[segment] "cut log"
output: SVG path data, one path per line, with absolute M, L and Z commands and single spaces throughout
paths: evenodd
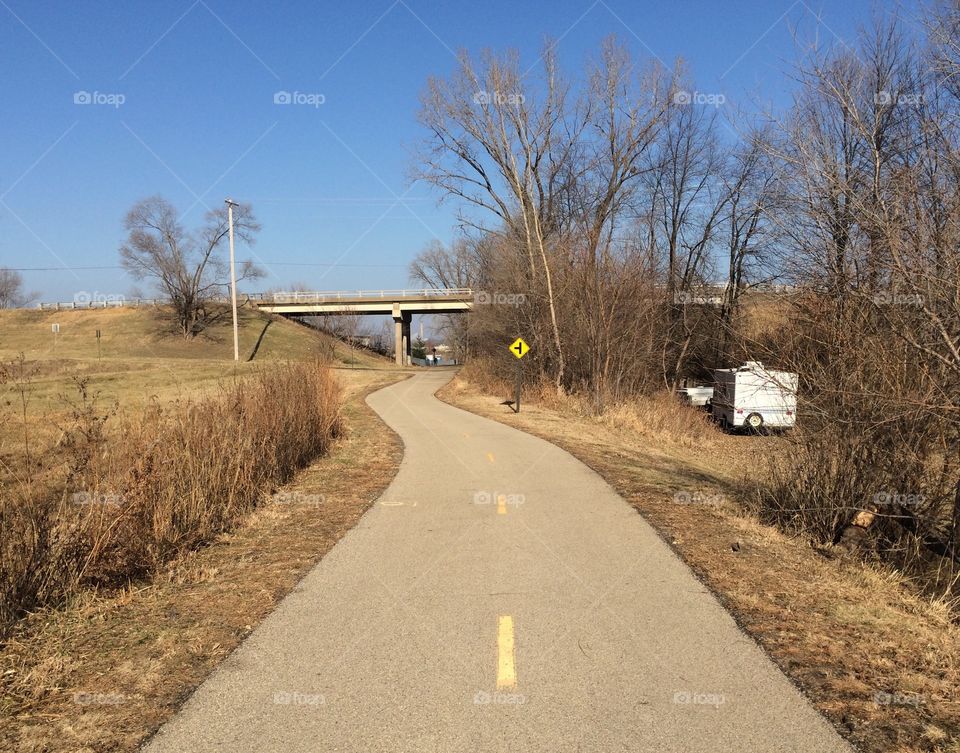
M 849 522 L 841 528 L 834 540 L 834 545 L 842 548 L 851 552 L 860 548 L 867 537 L 868 530 L 876 518 L 876 510 L 871 508 L 858 511 Z

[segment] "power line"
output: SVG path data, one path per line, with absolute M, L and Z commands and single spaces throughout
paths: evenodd
M 15 271 L 22 272 L 27 271 L 31 272 L 36 271 L 71 271 L 94 270 L 98 270 L 121 269 L 123 267 L 117 266 L 87 266 L 65 267 L 26 267 L 22 268 L 8 267 L 0 265 L 0 268 L 11 271 Z
M 405 268 L 409 265 L 401 264 L 355 264 L 333 263 L 301 263 L 283 262 L 261 261 L 261 265 L 269 267 L 275 266 L 298 267 L 322 267 L 355 268 Z M 6 267 L 0 264 L 0 268 L 20 272 L 80 271 L 120 270 L 125 268 L 121 265 L 56 267 Z

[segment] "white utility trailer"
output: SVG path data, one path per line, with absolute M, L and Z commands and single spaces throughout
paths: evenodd
M 714 387 L 712 401 L 712 415 L 719 424 L 727 429 L 746 428 L 756 431 L 763 428 L 784 429 L 793 427 L 796 422 L 796 413 L 798 378 L 796 373 L 766 369 L 761 362 L 749 361 L 740 367 L 731 369 L 718 369 L 714 371 Z

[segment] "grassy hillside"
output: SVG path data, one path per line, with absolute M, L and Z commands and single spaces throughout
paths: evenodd
M 278 360 L 331 359 L 333 365 L 362 369 L 391 367 L 391 360 L 351 347 L 317 331 L 285 319 L 269 316 L 252 307 L 240 308 L 240 363 L 233 362 L 232 327 L 228 308 L 221 311 L 217 322 L 195 337 L 187 340 L 177 333 L 168 309 L 148 307 L 84 310 L 42 311 L 36 309 L 0 311 L 0 362 L 16 375 L 21 368 L 12 362 L 23 353 L 28 415 L 63 414 L 77 395 L 76 378 L 86 379 L 89 392 L 103 404 L 118 403 L 127 409 L 153 401 L 195 396 Z M 7 412 L 20 412 L 20 394 L 10 380 L 0 390 Z M 96 336 L 98 328 L 101 332 L 99 359 Z M 60 333 L 53 335 L 52 324 L 60 324 Z M 0 428 L 0 441 L 8 430 Z
M 0 311 L 0 357 L 7 360 L 23 351 L 28 360 L 59 358 L 96 360 L 97 356 L 96 330 L 101 330 L 102 359 L 188 358 L 210 360 L 232 360 L 232 332 L 229 308 L 218 310 L 218 320 L 197 337 L 185 339 L 177 333 L 169 311 L 163 308 L 145 307 L 83 310 L 42 311 L 37 309 Z M 329 350 L 330 342 L 324 335 L 287 320 L 270 317 L 247 305 L 239 310 L 241 360 L 297 359 L 313 357 Z M 347 359 L 347 347 L 339 346 L 338 356 Z M 55 336 L 51 330 L 54 323 L 60 324 L 60 334 Z M 378 359 L 366 358 L 366 365 Z

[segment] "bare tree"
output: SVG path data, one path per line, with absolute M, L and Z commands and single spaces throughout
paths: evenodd
M 22 307 L 27 305 L 38 297 L 38 293 L 28 293 L 24 291 L 22 275 L 18 271 L 0 267 L 0 309 Z
M 782 238 L 776 215 L 782 203 L 779 161 L 770 158 L 769 135 L 763 132 L 756 131 L 749 134 L 743 143 L 734 148 L 724 175 L 726 212 L 721 224 L 725 229 L 725 282 L 720 313 L 720 330 L 718 334 L 717 353 L 720 359 L 727 357 L 726 344 L 735 329 L 735 322 L 742 296 L 752 287 L 760 283 L 770 281 L 774 274 L 774 253 Z
M 488 239 L 482 235 L 478 238 L 470 237 L 458 238 L 448 248 L 438 241 L 432 242 L 413 259 L 409 271 L 410 280 L 432 288 L 476 288 L 480 283 L 480 273 L 484 263 L 485 246 L 489 245 Z M 469 323 L 466 315 L 462 314 L 436 314 L 434 331 L 441 334 L 454 351 L 456 359 L 462 362 L 467 359 Z M 476 290 L 476 295 L 482 295 L 481 291 Z
M 202 226 L 191 233 L 181 225 L 175 207 L 158 195 L 137 202 L 126 216 L 125 225 L 129 237 L 120 249 L 121 264 L 137 279 L 153 281 L 168 298 L 174 309 L 178 327 L 184 337 L 191 337 L 203 328 L 213 314 L 209 306 L 212 300 L 223 294 L 229 282 L 228 262 L 219 252 L 228 234 L 228 220 L 226 207 L 208 211 Z M 248 203 L 234 208 L 234 233 L 239 242 L 252 244 L 260 228 Z M 251 279 L 261 276 L 261 272 L 248 260 L 239 265 L 238 280 Z
M 463 200 L 468 207 L 484 209 L 497 219 L 527 261 L 527 279 L 537 295 L 543 295 L 549 315 L 549 338 L 543 344 L 551 343 L 556 366 L 554 372 L 558 388 L 564 384 L 565 369 L 552 243 L 556 240 L 558 202 L 563 191 L 569 157 L 575 152 L 585 121 L 580 112 L 568 106 L 568 85 L 559 72 L 553 44 L 547 44 L 543 54 L 543 84 L 536 88 L 522 71 L 515 51 L 500 58 L 486 52 L 478 66 L 466 52 L 460 53 L 458 70 L 449 80 L 431 79 L 423 96 L 420 120 L 431 136 L 421 153 L 416 176 Z M 463 213 L 462 222 L 479 228 L 476 220 Z
M 410 266 L 409 273 L 411 281 L 418 282 L 430 288 L 472 288 L 476 283 L 475 274 L 481 263 L 481 258 L 478 253 L 477 243 L 467 238 L 458 238 L 447 248 L 438 240 L 433 241 L 415 257 Z
M 693 300 L 697 297 L 692 291 L 704 282 L 712 248 L 717 243 L 722 217 L 731 196 L 722 183 L 725 155 L 716 135 L 718 112 L 708 104 L 693 101 L 689 93 L 695 88 L 689 83 L 673 87 L 671 106 L 656 150 L 649 155 L 652 162 L 648 171 L 649 200 L 653 208 L 654 227 L 650 230 L 653 241 L 666 262 L 667 277 L 666 288 L 669 306 L 666 312 L 668 336 L 665 340 L 662 359 L 663 381 L 671 389 L 675 388 L 684 370 L 696 337 L 709 313 Z
M 922 569 L 949 592 L 960 578 L 960 513 L 956 508 L 960 458 L 960 171 L 956 92 L 937 78 L 950 69 L 956 44 L 946 37 L 959 27 L 949 18 L 932 18 L 934 60 L 925 59 L 895 20 L 880 21 L 861 35 L 856 49 L 814 51 L 801 69 L 795 108 L 783 126 L 786 192 L 792 200 L 779 215 L 788 234 L 789 270 L 802 287 L 777 352 L 781 361 L 804 373 L 804 413 L 813 431 L 800 433 L 767 506 L 777 519 L 812 530 L 830 542 L 854 541 L 909 569 Z
M 669 107 L 673 79 L 659 65 L 637 66 L 627 49 L 610 37 L 603 44 L 600 57 L 589 72 L 586 106 L 588 131 L 593 138 L 583 139 L 578 153 L 572 158 L 567 180 L 569 225 L 565 247 L 572 251 L 568 274 L 576 292 L 568 307 L 576 325 L 570 334 L 581 361 L 597 412 L 602 411 L 606 399 L 619 397 L 624 384 L 623 362 L 633 360 L 629 354 L 643 305 L 637 300 L 639 276 L 650 271 L 640 248 L 625 237 L 635 205 L 658 138 L 662 132 Z
M 424 95 L 421 121 L 430 134 L 421 155 L 418 175 L 463 202 L 462 223 L 501 240 L 484 247 L 476 274 L 477 283 L 524 294 L 525 305 L 502 308 L 498 319 L 486 311 L 483 320 L 489 332 L 531 334 L 539 347 L 532 361 L 561 389 L 578 389 L 585 381 L 599 399 L 611 374 L 622 343 L 629 339 L 629 318 L 620 314 L 629 308 L 635 269 L 624 261 L 637 250 L 624 237 L 651 150 L 661 128 L 672 79 L 656 66 L 636 66 L 625 48 L 609 38 L 588 73 L 586 89 L 577 97 L 560 75 L 553 45 L 548 44 L 543 54 L 543 74 L 538 83 L 521 70 L 516 52 L 499 57 L 486 53 L 478 65 L 464 52 L 458 72 L 448 81 L 431 80 Z M 489 227 L 470 210 L 479 209 L 495 220 Z M 620 291 L 607 287 L 620 281 L 625 283 Z

